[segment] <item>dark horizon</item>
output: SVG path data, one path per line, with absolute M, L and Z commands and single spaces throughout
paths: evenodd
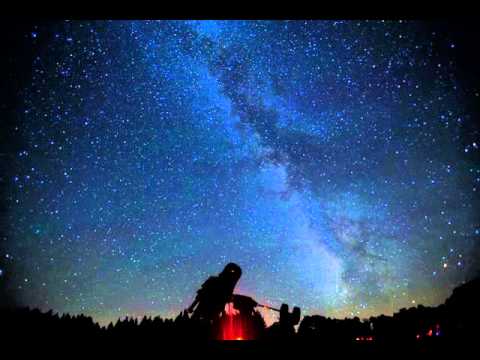
M 140 320 L 124 319 L 102 328 L 83 315 L 73 317 L 66 315 L 60 317 L 51 313 L 42 314 L 37 310 L 14 309 L 10 310 L 0 309 L 0 315 L 6 334 L 3 338 L 11 345 L 21 339 L 21 343 L 30 345 L 51 343 L 54 338 L 57 342 L 56 351 L 64 349 L 70 353 L 75 347 L 82 351 L 90 349 L 115 351 L 118 346 L 135 346 L 136 351 L 145 346 L 157 353 L 191 353 L 197 356 L 201 354 L 222 354 L 267 353 L 271 356 L 293 354 L 300 356 L 304 354 L 320 353 L 325 355 L 331 352 L 364 355 L 384 354 L 393 352 L 415 354 L 445 354 L 452 351 L 458 354 L 474 344 L 478 319 L 478 299 L 480 278 L 457 288 L 445 304 L 436 308 L 422 307 L 403 309 L 392 317 L 382 316 L 363 321 L 357 318 L 340 320 L 330 319 L 320 316 L 307 316 L 299 323 L 298 332 L 294 330 L 284 312 L 279 321 L 267 328 L 258 313 L 248 316 L 244 314 L 229 315 L 224 319 L 212 323 L 196 320 L 184 311 L 174 319 L 144 318 Z M 225 332 L 229 324 L 236 324 L 229 332 Z M 46 351 L 50 353 L 53 349 L 47 347 Z M 236 340 L 232 341 L 215 341 L 211 340 Z
M 126 321 L 136 321 L 135 324 L 140 323 L 142 320 L 147 319 L 151 320 L 158 319 L 165 321 L 172 321 L 181 316 L 186 310 L 185 308 L 173 317 L 164 317 L 160 315 L 149 315 L 145 314 L 137 317 L 126 316 L 120 317 L 105 324 L 103 324 L 97 321 L 92 317 L 82 313 L 62 313 L 54 311 L 54 309 L 43 311 L 37 308 L 32 308 L 28 306 L 24 307 L 20 307 L 10 304 L 8 306 L 0 304 L 0 311 L 14 311 L 12 312 L 20 311 L 39 312 L 45 315 L 50 314 L 54 317 L 63 318 L 86 317 L 92 319 L 93 324 L 98 325 L 100 328 L 105 330 L 114 325 Z M 385 317 L 395 318 L 400 314 L 406 312 L 410 312 L 418 310 L 429 309 L 439 310 L 453 297 L 454 293 L 453 291 L 445 302 L 436 306 L 424 306 L 423 304 L 419 304 L 406 308 L 402 308 L 390 315 L 380 314 L 366 318 L 350 317 L 338 318 L 325 316 L 321 314 L 311 314 L 303 316 L 301 322 L 305 317 L 312 318 L 321 317 L 330 320 L 336 320 L 340 321 L 357 319 L 362 323 L 368 323 L 373 320 Z M 480 282 L 480 277 L 478 277 L 458 286 L 454 290 L 463 288 L 465 285 L 469 286 L 475 283 L 478 285 Z M 275 321 L 279 321 L 278 317 Z

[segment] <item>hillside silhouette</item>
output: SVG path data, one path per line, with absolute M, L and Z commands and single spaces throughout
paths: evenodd
M 80 344 L 129 344 L 153 342 L 167 348 L 181 342 L 182 344 L 203 342 L 211 347 L 244 347 L 257 348 L 273 346 L 277 349 L 293 343 L 303 343 L 302 347 L 320 344 L 354 349 L 363 347 L 376 348 L 410 346 L 416 349 L 426 349 L 473 342 L 479 321 L 480 279 L 478 278 L 456 288 L 444 304 L 434 307 L 427 307 L 420 305 L 407 309 L 401 309 L 391 316 L 382 315 L 362 320 L 358 318 L 333 319 L 319 315 L 305 316 L 299 324 L 297 332 L 293 327 L 295 321 L 289 323 L 293 315 L 286 308 L 279 321 L 268 328 L 259 312 L 254 310 L 250 313 L 243 313 L 220 317 L 218 321 L 207 322 L 196 319 L 185 310 L 173 319 L 165 319 L 158 316 L 139 319 L 126 317 L 102 327 L 91 318 L 83 315 L 57 314 L 52 311 L 42 312 L 38 309 L 22 308 L 5 308 L 0 311 L 0 320 L 3 329 L 7 329 L 5 340 L 20 338 L 24 341 L 35 341 L 42 343 L 54 342 Z M 227 321 L 243 324 L 243 332 L 249 335 L 241 340 L 259 340 L 254 342 L 217 342 L 215 346 L 210 340 L 219 338 L 215 336 L 221 333 L 228 326 Z

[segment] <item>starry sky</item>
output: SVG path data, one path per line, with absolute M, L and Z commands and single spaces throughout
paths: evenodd
M 433 31 L 422 22 L 402 21 L 67 21 L 35 26 L 22 34 L 32 55 L 14 109 L 15 122 L 8 140 L 19 140 L 1 155 L 9 155 L 8 169 L 1 175 L 5 200 L 0 258 L 0 282 L 19 304 L 60 312 L 85 313 L 104 324 L 119 317 L 151 315 L 174 316 L 189 305 L 202 282 L 232 260 L 244 269 L 236 291 L 254 297 L 257 301 L 277 306 L 283 302 L 301 307 L 304 314 L 363 318 L 420 304 L 437 305 L 479 268 L 476 253 L 480 236 L 479 205 L 480 167 L 478 161 L 480 138 L 470 105 L 480 94 L 460 81 L 461 69 L 454 57 L 459 44 Z M 275 317 L 267 311 L 264 315 L 270 323 Z

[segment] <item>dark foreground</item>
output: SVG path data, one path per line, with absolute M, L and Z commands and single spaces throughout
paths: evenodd
M 320 316 L 305 316 L 295 330 L 278 322 L 267 328 L 260 315 L 255 313 L 246 319 L 237 319 L 236 326 L 241 328 L 242 341 L 225 341 L 211 340 L 225 338 L 225 322 L 209 323 L 195 321 L 185 312 L 181 313 L 174 319 L 163 319 L 159 317 L 138 319 L 124 318 L 103 328 L 91 318 L 83 315 L 55 314 L 51 311 L 43 312 L 26 308 L 0 309 L 0 346 L 4 354 L 17 354 L 26 350 L 41 353 L 59 354 L 68 358 L 76 353 L 96 351 L 111 353 L 124 352 L 166 354 L 189 354 L 193 359 L 203 354 L 218 354 L 227 359 L 238 355 L 263 354 L 271 358 L 278 356 L 297 358 L 303 354 L 317 354 L 316 359 L 328 354 L 381 355 L 440 355 L 453 354 L 457 358 L 460 353 L 465 352 L 479 342 L 480 328 L 479 308 L 480 300 L 480 280 L 476 279 L 458 287 L 443 305 L 436 307 L 419 306 L 415 308 L 403 309 L 391 316 L 380 316 L 362 320 L 358 318 L 348 319 L 333 319 Z

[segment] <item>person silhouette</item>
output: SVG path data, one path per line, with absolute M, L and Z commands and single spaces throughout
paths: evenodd
M 210 322 L 218 318 L 225 309 L 226 304 L 231 301 L 233 292 L 236 285 L 241 276 L 242 272 L 241 267 L 234 263 L 229 263 L 218 276 L 211 276 L 205 281 L 197 292 L 195 299 L 188 309 L 189 314 L 193 312 L 192 319 L 199 320 L 205 320 Z
M 278 338 L 279 337 L 287 338 L 295 335 L 295 330 L 294 326 L 300 322 L 301 312 L 300 307 L 294 307 L 292 313 L 289 312 L 289 308 L 288 304 L 282 304 L 280 308 L 280 314 L 279 321 L 271 325 L 268 332 L 270 337 Z

